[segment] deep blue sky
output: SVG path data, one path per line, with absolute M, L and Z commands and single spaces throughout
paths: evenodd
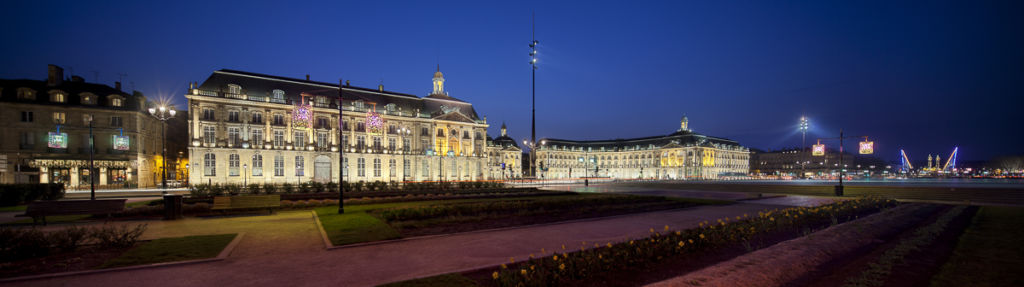
M 171 97 L 180 104 L 188 82 L 204 80 L 213 70 L 227 68 L 300 78 L 309 73 L 314 80 L 334 82 L 343 77 L 358 86 L 373 87 L 382 82 L 386 89 L 424 96 L 431 90 L 430 77 L 439 62 L 452 96 L 470 101 L 491 124 L 490 135 L 497 135 L 500 124 L 506 122 L 514 139 L 529 137 L 530 73 L 527 44 L 530 40 L 530 12 L 535 9 L 540 68 L 537 72 L 537 136 L 576 139 L 627 138 L 671 133 L 684 113 L 697 132 L 734 139 L 751 148 L 771 149 L 800 145 L 796 124 L 801 114 L 812 118 L 810 139 L 833 136 L 843 127 L 849 134 L 871 135 L 880 156 L 895 161 L 900 147 L 916 160 L 960 146 L 962 159 L 983 159 L 1002 154 L 1021 154 L 1022 143 L 1021 112 L 1024 78 L 1024 1 L 645 1 L 548 3 L 553 1 L 518 1 L 514 4 L 432 1 L 403 2 L 375 1 L 315 3 L 303 1 L 216 3 L 177 1 L 67 1 L 4 1 L 0 6 L 0 78 L 46 78 L 46 64 L 56 64 L 89 80 L 112 84 L 123 72 L 125 85 L 153 97 Z

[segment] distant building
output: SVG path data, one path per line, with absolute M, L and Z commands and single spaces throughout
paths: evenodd
M 799 177 L 803 175 L 809 177 L 825 176 L 833 174 L 839 175 L 839 153 L 832 150 L 828 151 L 822 156 L 812 156 L 810 148 L 802 150 L 794 148 L 772 151 L 751 150 L 749 167 L 752 175 L 774 175 Z M 844 158 L 843 165 L 846 166 L 847 174 L 851 174 L 859 172 L 882 173 L 888 166 L 885 161 L 874 157 L 844 152 Z
M 46 80 L 19 79 L 13 80 L 0 80 L 0 121 L 5 122 L 4 135 L 0 141 L 0 183 L 62 183 L 70 189 L 87 189 L 90 185 L 91 174 L 95 174 L 97 188 L 151 187 L 158 183 L 162 160 L 160 156 L 161 140 L 161 123 L 145 111 L 152 105 L 140 92 L 123 93 L 119 82 L 113 87 L 101 84 L 85 82 L 83 78 L 74 75 L 65 80 L 62 68 L 50 64 Z M 95 148 L 93 170 L 89 170 L 89 126 L 86 115 L 92 116 L 92 130 Z M 173 179 L 173 172 L 169 172 L 168 177 Z
M 587 140 L 541 139 L 536 154 L 539 177 L 550 179 L 585 177 L 607 177 L 625 179 L 715 179 L 736 176 L 746 176 L 749 170 L 749 150 L 732 140 L 704 135 L 691 131 L 688 120 L 684 115 L 680 122 L 680 129 L 667 135 L 628 139 L 600 140 Z
M 489 179 L 509 179 L 521 177 L 523 168 L 522 159 L 522 150 L 518 145 L 515 140 L 507 135 L 506 125 L 503 123 L 500 130 L 501 135 L 493 139 L 488 139 L 487 144 Z
M 336 84 L 232 70 L 217 70 L 202 84 L 192 86 L 186 96 L 192 113 L 189 122 L 189 154 L 192 164 L 191 181 L 206 183 L 264 183 L 339 182 L 339 168 L 343 171 L 342 179 L 348 182 L 396 181 L 479 180 L 498 175 L 489 169 L 486 137 L 487 121 L 479 118 L 471 103 L 449 96 L 444 87 L 445 80 L 439 69 L 433 76 L 433 91 L 424 97 L 384 90 L 382 85 L 375 89 L 357 87 L 344 83 Z M 344 162 L 339 166 L 339 148 L 344 150 Z M 339 104 L 342 109 L 343 125 L 339 125 Z

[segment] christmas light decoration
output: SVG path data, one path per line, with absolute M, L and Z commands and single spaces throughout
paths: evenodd
M 130 138 L 127 136 L 123 136 L 113 135 L 112 137 L 113 149 L 115 150 L 119 150 L 124 151 L 129 150 L 130 146 Z
M 366 116 L 366 120 L 367 132 L 371 134 L 380 135 L 384 134 L 384 122 L 380 114 L 374 111 L 368 111 Z
M 66 133 L 49 132 L 48 143 L 48 148 L 63 149 L 67 149 L 67 137 L 68 137 Z
M 862 154 L 873 154 L 873 141 L 868 141 L 866 140 L 859 143 L 859 153 Z
M 820 144 L 820 140 L 817 144 L 813 145 L 812 151 L 812 155 L 815 156 L 824 156 L 825 154 L 825 146 L 824 144 Z

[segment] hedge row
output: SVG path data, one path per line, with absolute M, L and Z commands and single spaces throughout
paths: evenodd
M 64 185 L 55 183 L 47 184 L 0 184 L 0 206 L 14 206 L 24 204 L 37 200 L 57 200 L 63 198 L 65 194 Z

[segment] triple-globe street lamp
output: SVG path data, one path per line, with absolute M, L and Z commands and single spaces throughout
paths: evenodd
M 162 139 L 161 156 L 162 162 L 161 171 L 162 185 L 165 190 L 167 188 L 166 173 L 167 162 L 166 155 L 166 121 L 174 117 L 176 112 L 173 108 L 169 108 L 164 105 L 162 105 L 156 108 L 149 108 L 148 112 L 157 119 L 161 121 L 162 127 Z

